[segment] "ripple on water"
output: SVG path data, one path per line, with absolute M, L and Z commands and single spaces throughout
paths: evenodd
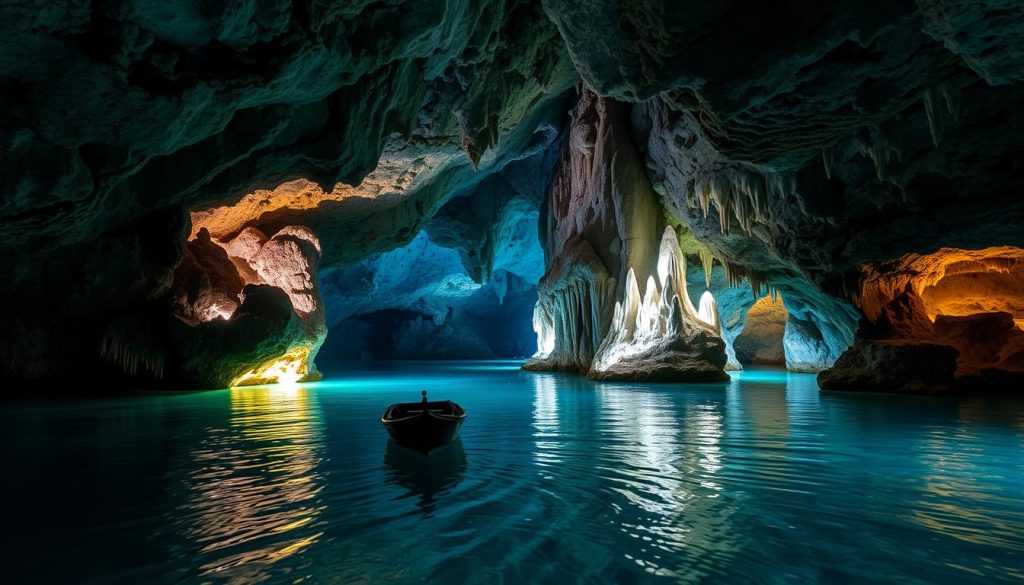
M 520 373 L 508 362 L 417 365 L 358 373 L 326 383 L 135 399 L 11 406 L 1 429 L 8 471 L 1 496 L 18 504 L 4 514 L 5 525 L 20 527 L 10 567 L 15 581 L 194 582 L 431 582 L 442 583 L 797 582 L 1008 583 L 1024 581 L 1024 406 L 1011 399 L 928 399 L 820 394 L 811 376 L 749 370 L 720 385 L 656 385 L 596 383 L 574 376 Z M 460 402 L 470 414 L 459 442 L 427 459 L 390 444 L 377 419 L 387 403 L 412 399 L 422 390 Z M 62 489 L 74 477 L 75 490 Z

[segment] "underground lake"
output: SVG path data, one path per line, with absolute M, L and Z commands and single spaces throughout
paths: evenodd
M 786 1 L 556 0 L 0 0 L 0 584 L 571 584 L 1024 584 L 1024 3 L 1020 0 Z
M 1024 458 L 1024 401 L 1008 397 L 936 398 L 820 392 L 813 376 L 751 366 L 725 383 L 669 384 L 594 382 L 574 375 L 523 372 L 518 361 L 382 362 L 316 383 L 90 399 L 24 400 L 0 405 L 5 581 L 14 582 L 311 582 L 543 583 L 742 582 L 759 573 L 778 583 L 1019 583 L 1024 577 Z M 390 445 L 378 419 L 386 403 L 416 398 L 424 388 L 461 403 L 469 413 L 460 441 L 426 457 Z

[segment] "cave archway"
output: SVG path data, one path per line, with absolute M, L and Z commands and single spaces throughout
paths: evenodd
M 757 300 L 747 311 L 742 330 L 732 343 L 737 361 L 742 365 L 760 365 L 782 367 L 786 366 L 786 357 L 784 345 L 784 338 L 788 314 L 781 297 L 768 294 Z

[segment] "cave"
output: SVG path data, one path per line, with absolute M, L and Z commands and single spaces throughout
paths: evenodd
M 786 362 L 784 344 L 783 343 L 787 318 L 787 312 L 781 299 L 767 295 L 757 300 L 748 310 L 743 328 L 733 342 L 733 350 L 739 364 L 755 364 L 785 367 Z
M 25 0 L 2 3 L 0 254 L 1 460 L 11 479 L 0 483 L 7 525 L 23 527 L 4 567 L 14 582 L 546 582 L 751 581 L 987 583 L 1020 580 L 1021 524 L 1019 447 L 1024 391 L 1024 6 L 1011 0 L 882 2 L 680 2 L 669 0 L 165 0 Z M 448 421 L 463 407 L 464 426 L 424 459 L 391 434 L 389 412 Z

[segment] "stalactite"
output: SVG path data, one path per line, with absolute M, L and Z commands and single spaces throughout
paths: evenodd
M 947 110 L 954 120 L 958 119 L 960 107 L 961 93 L 959 85 L 952 81 L 948 81 L 939 85 L 939 90 L 946 104 Z
M 141 347 L 125 339 L 125 332 L 116 327 L 111 327 L 99 342 L 99 353 L 104 359 L 119 366 L 124 373 L 134 376 L 138 374 L 141 370 L 158 379 L 163 378 L 165 358 L 162 352 Z
M 777 290 L 768 282 L 766 273 L 746 268 L 727 262 L 722 262 L 725 269 L 727 283 L 731 287 L 738 287 L 742 286 L 745 279 L 755 299 L 759 298 L 763 296 L 762 291 L 767 291 L 767 294 L 776 295 L 778 294 Z
M 712 274 L 714 257 L 709 249 L 703 245 L 698 248 L 698 255 L 704 272 L 705 284 L 706 287 L 710 287 L 710 282 Z
M 793 190 L 794 186 L 780 175 L 773 173 L 766 174 L 759 171 L 738 169 L 731 169 L 720 172 L 712 177 L 694 181 L 692 199 L 700 208 L 704 218 L 707 218 L 709 208 L 713 206 L 718 211 L 721 233 L 729 233 L 733 216 L 743 231 L 750 234 L 755 222 L 772 219 L 772 200 L 785 197 L 786 193 Z
M 829 147 L 822 149 L 822 155 L 824 168 L 827 178 L 831 179 L 834 165 L 834 148 Z
M 858 141 L 858 151 L 863 155 L 871 159 L 876 169 L 876 176 L 879 181 L 885 180 L 886 174 L 886 168 L 894 150 L 889 141 L 882 137 L 879 130 L 876 128 L 870 132 L 869 137 L 865 140 Z
M 934 145 L 938 147 L 941 137 L 941 113 L 937 101 L 936 91 L 932 88 L 928 88 L 922 93 L 922 97 L 932 139 Z

